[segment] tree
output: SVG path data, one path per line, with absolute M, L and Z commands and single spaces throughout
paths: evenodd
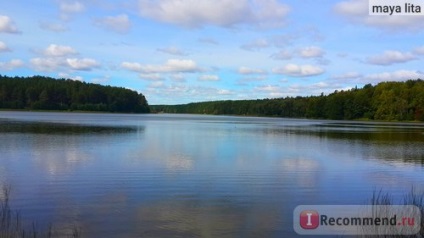
M 81 110 L 104 111 L 131 112 L 149 112 L 150 110 L 146 99 L 143 95 L 131 90 L 115 87 L 106 86 L 64 79 L 58 80 L 51 78 L 40 76 L 26 77 L 28 78 L 18 77 L 9 77 L 0 75 L 0 108 L 37 109 L 62 110 Z

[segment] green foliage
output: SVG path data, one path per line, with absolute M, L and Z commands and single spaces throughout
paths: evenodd
M 59 80 L 47 77 L 40 76 L 26 77 L 9 77 L 0 75 L 0 108 L 13 109 L 55 110 L 69 110 L 92 111 L 123 112 L 127 112 L 146 113 L 150 111 L 147 101 L 143 95 L 131 90 L 123 88 L 107 86 L 63 79 Z
M 274 99 L 251 100 L 229 101 L 218 101 L 194 103 L 179 105 L 156 105 L 151 107 L 153 112 L 178 113 L 215 114 L 236 115 L 267 116 L 298 118 L 332 119 L 341 120 L 363 119 L 376 120 L 393 120 L 400 121 L 407 120 L 424 121 L 424 81 L 420 79 L 403 82 L 382 82 L 375 86 L 368 84 L 361 89 L 355 88 L 345 91 L 336 91 L 326 96 L 322 94 L 320 96 L 300 97 L 290 97 Z

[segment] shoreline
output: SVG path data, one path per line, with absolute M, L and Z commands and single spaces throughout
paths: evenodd
M 401 123 L 410 124 L 420 124 L 424 125 L 424 122 L 420 121 L 410 121 L 388 120 L 373 120 L 365 118 L 357 119 L 343 120 L 345 119 L 336 120 L 332 119 L 316 118 L 305 118 L 285 117 L 271 116 L 249 115 L 244 115 L 222 114 L 208 114 L 190 113 L 186 113 L 152 112 L 146 113 L 124 112 L 120 112 L 98 111 L 90 111 L 68 110 L 43 110 L 21 109 L 10 109 L 0 108 L 0 112 L 41 112 L 52 113 L 56 112 L 61 113 L 76 113 L 89 114 L 89 113 L 96 114 L 118 114 L 141 115 L 145 115 L 149 114 L 156 115 L 162 114 L 177 115 L 187 115 L 210 116 L 227 116 L 247 118 L 247 117 L 264 118 L 281 119 L 304 120 L 317 120 L 322 121 L 345 122 L 351 122 L 374 123 L 390 123 L 403 124 Z

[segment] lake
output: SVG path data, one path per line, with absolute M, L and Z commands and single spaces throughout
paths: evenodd
M 293 210 L 298 205 L 315 204 L 326 205 L 368 205 L 374 191 L 390 192 L 396 202 L 413 188 L 424 191 L 424 124 L 290 119 L 222 116 L 158 114 L 115 114 L 36 112 L 14 112 L 0 111 L 0 185 L 12 186 L 11 204 L 26 221 L 34 221 L 42 228 L 53 222 L 54 228 L 65 233 L 75 226 L 80 227 L 83 237 L 294 237 L 293 224 Z

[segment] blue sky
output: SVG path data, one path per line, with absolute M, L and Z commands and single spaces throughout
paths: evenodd
M 424 78 L 424 16 L 368 16 L 368 0 L 327 1 L 307 0 L 213 0 L 126 0 L 122 1 L 100 0 L 34 0 L 28 1 L 16 0 L 0 2 L 0 74 L 12 76 L 44 75 L 59 78 L 65 78 L 128 88 L 144 93 L 150 104 L 174 104 L 212 100 L 274 98 L 279 97 L 316 95 L 383 81 L 400 81 L 412 78 Z

